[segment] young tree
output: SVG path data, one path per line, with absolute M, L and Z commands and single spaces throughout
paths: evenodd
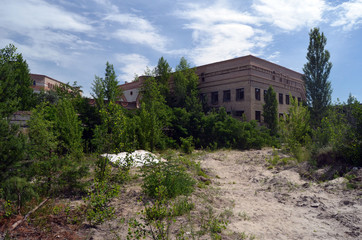
M 115 102 L 121 95 L 122 94 L 120 88 L 118 87 L 119 83 L 116 76 L 113 65 L 108 62 L 106 64 L 106 68 L 105 77 L 104 79 L 100 77 L 96 76 L 94 81 L 92 85 L 92 97 L 96 99 L 96 103 L 99 109 L 102 109 L 104 106 L 104 101 L 105 99 L 108 103 L 111 102 Z
M 311 117 L 314 124 L 318 123 L 323 117 L 331 101 L 331 92 L 332 94 L 331 84 L 328 80 L 329 74 L 333 64 L 329 62 L 330 54 L 328 50 L 325 50 L 326 41 L 327 41 L 325 36 L 319 32 L 319 28 L 314 28 L 309 32 L 310 40 L 308 48 L 307 58 L 308 62 L 304 66 L 303 71 L 304 73 L 303 78 L 305 82 L 306 90 L 307 103 L 310 108 L 311 112 Z
M 28 66 L 26 62 L 23 58 L 21 54 L 16 53 L 16 46 L 10 44 L 4 48 L 0 50 L 0 116 L 7 116 L 14 112 L 18 110 L 28 110 L 32 107 L 33 101 L 33 92 L 30 87 L 32 82 L 30 78 Z
M 25 136 L 19 132 L 19 128 L 17 125 L 11 124 L 5 119 L 0 118 L 0 184 L 7 179 L 18 174 L 20 170 L 20 162 L 25 159 L 26 155 L 26 144 L 27 142 Z
M 275 91 L 274 91 L 272 87 L 270 86 L 267 91 L 266 95 L 265 96 L 265 103 L 263 106 L 263 113 L 264 121 L 267 125 L 267 127 L 271 130 L 271 134 L 274 135 L 277 133 L 278 123 L 278 104 Z
M 193 95 L 197 89 L 198 83 L 198 77 L 194 69 L 190 68 L 190 66 L 186 59 L 182 57 L 179 64 L 176 68 L 176 72 L 174 74 L 174 97 L 176 102 L 176 106 L 179 106 L 184 107 L 186 102 L 187 97 Z
M 311 133 L 310 124 L 310 114 L 308 108 L 305 106 L 299 105 L 297 101 L 293 97 L 291 100 L 291 106 L 288 113 L 290 114 L 286 115 L 286 120 L 280 122 L 280 131 L 286 147 L 298 160 L 305 160 L 307 152 L 305 148 L 310 142 L 310 131 Z

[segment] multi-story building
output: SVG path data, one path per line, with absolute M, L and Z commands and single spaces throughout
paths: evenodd
M 30 74 L 30 78 L 32 79 L 32 84 L 31 88 L 35 91 L 33 92 L 40 92 L 41 90 L 46 91 L 55 90 L 56 87 L 59 86 L 63 85 L 64 83 L 52 78 L 45 75 L 35 74 Z
M 272 86 L 277 95 L 278 103 L 278 111 L 280 117 L 289 110 L 292 97 L 299 101 L 305 100 L 305 89 L 301 74 L 297 72 L 251 55 L 246 56 L 219 62 L 196 67 L 196 73 L 199 77 L 199 88 L 200 92 L 210 107 L 217 108 L 224 107 L 229 114 L 236 118 L 240 118 L 245 117 L 246 120 L 256 120 L 262 122 L 263 120 L 262 116 L 263 106 L 265 102 L 264 97 L 269 86 Z M 123 100 L 129 102 L 134 102 L 134 106 L 139 106 L 139 90 L 142 85 L 143 79 L 137 81 L 119 86 L 124 90 L 124 95 Z

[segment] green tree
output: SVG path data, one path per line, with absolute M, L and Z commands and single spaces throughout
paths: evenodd
M 52 186 L 56 180 L 57 174 L 59 172 L 60 164 L 59 158 L 56 151 L 59 145 L 57 132 L 53 130 L 55 126 L 54 121 L 54 113 L 56 110 L 54 105 L 48 107 L 45 102 L 37 106 L 37 108 L 32 111 L 32 115 L 29 124 L 29 130 L 30 156 L 33 161 L 32 168 L 32 174 L 41 186 L 45 193 L 50 193 Z
M 143 85 L 142 92 L 140 119 L 140 124 L 142 131 L 147 131 L 141 135 L 144 136 L 140 143 L 144 143 L 149 144 L 149 149 L 152 151 L 161 144 L 161 140 L 164 138 L 163 129 L 169 125 L 172 112 L 168 105 L 166 103 L 165 96 L 161 94 L 161 88 L 160 86 L 154 77 L 148 77 L 145 81 Z
M 169 80 L 171 76 L 172 70 L 167 61 L 162 57 L 158 60 L 158 63 L 155 69 L 155 77 L 160 86 L 160 91 L 161 93 L 165 98 L 167 101 L 169 98 Z
M 323 33 L 321 35 L 318 28 L 314 28 L 309 32 L 310 39 L 307 56 L 307 62 L 304 66 L 303 71 L 304 73 L 303 78 L 305 82 L 306 90 L 307 103 L 310 108 L 311 112 L 312 123 L 315 125 L 322 119 L 326 112 L 327 108 L 331 102 L 331 92 L 332 94 L 331 84 L 328 80 L 329 75 L 333 64 L 329 62 L 330 54 L 328 50 L 325 50 L 325 47 L 327 40 Z
M 32 107 L 34 99 L 33 98 L 33 92 L 30 87 L 32 82 L 30 78 L 28 66 L 25 60 L 23 60 L 22 54 L 16 53 L 16 46 L 10 44 L 4 48 L 0 50 L 0 116 L 8 116 L 12 113 L 18 110 L 28 110 Z
M 111 102 L 116 102 L 116 100 L 118 100 L 122 93 L 120 88 L 118 87 L 119 83 L 116 76 L 113 65 L 108 62 L 106 64 L 105 74 L 105 78 L 104 79 L 100 77 L 96 76 L 91 88 L 93 93 L 91 93 L 92 97 L 96 99 L 96 103 L 99 109 L 102 109 L 104 106 L 104 101 L 106 100 L 108 105 L 110 101 Z
M 70 99 L 64 98 L 59 101 L 57 105 L 55 117 L 55 122 L 57 131 L 59 132 L 58 137 L 59 142 L 62 149 L 61 152 L 67 154 L 73 154 L 78 157 L 81 157 L 83 153 L 82 142 L 82 132 L 81 123 L 78 117 L 74 107 L 72 104 Z
M 198 77 L 196 73 L 195 74 L 195 69 L 191 68 L 189 64 L 186 59 L 182 57 L 178 66 L 176 66 L 176 71 L 174 74 L 174 93 L 175 105 L 177 106 L 184 107 L 188 96 L 194 97 L 198 93 L 197 89 L 198 83 Z
M 298 103 L 293 97 L 291 100 L 291 106 L 289 110 L 289 114 L 286 115 L 286 120 L 280 122 L 280 132 L 286 147 L 297 159 L 301 161 L 307 158 L 306 154 L 307 152 L 305 148 L 310 142 L 310 135 L 311 131 L 310 126 L 310 114 L 308 108 L 304 106 L 298 104 Z
M 278 128 L 278 104 L 275 91 L 274 91 L 272 87 L 270 86 L 267 91 L 266 95 L 265 96 L 265 103 L 263 106 L 263 113 L 264 121 L 269 129 L 271 130 L 271 135 L 276 135 Z
M 11 177 L 19 174 L 20 170 L 20 162 L 25 159 L 26 155 L 26 139 L 24 135 L 19 132 L 18 126 L 13 124 L 9 124 L 7 120 L 0 118 L 0 183 Z

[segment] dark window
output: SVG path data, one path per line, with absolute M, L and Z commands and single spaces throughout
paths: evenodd
M 236 89 L 236 101 L 244 100 L 244 88 L 238 88 L 240 89 Z
M 36 81 L 34 79 L 33 84 L 33 86 L 36 86 Z
M 230 90 L 226 90 L 224 91 L 223 92 L 223 102 L 230 102 L 231 98 L 231 91 Z
M 259 122 L 261 121 L 261 112 L 259 111 L 255 111 L 255 120 Z
M 280 76 L 280 82 L 282 82 L 282 78 Z
M 279 104 L 283 104 L 283 94 L 281 93 L 279 93 Z
M 231 115 L 231 112 L 229 111 L 227 111 L 227 115 Z
M 300 104 L 302 100 L 300 99 L 302 98 L 298 97 L 298 104 Z
M 130 93 L 131 97 L 133 95 L 133 91 L 131 91 Z
M 204 73 L 201 73 L 201 81 L 204 82 L 205 80 L 205 78 Z
M 267 91 L 267 90 L 265 90 L 263 91 L 264 95 L 264 100 L 265 102 Z
M 255 88 L 255 98 L 256 100 L 260 100 L 260 89 L 259 88 Z
M 218 92 L 212 92 L 211 95 L 211 103 L 215 105 L 218 104 Z
M 241 117 L 244 113 L 244 111 L 235 111 L 234 114 L 234 116 Z
M 272 79 L 273 80 L 275 80 L 275 76 L 273 74 Z
M 289 95 L 286 95 L 286 104 L 289 105 L 290 104 L 290 100 Z
M 279 119 L 284 119 L 284 117 L 283 113 L 279 113 Z

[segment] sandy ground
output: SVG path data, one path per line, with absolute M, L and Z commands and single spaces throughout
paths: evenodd
M 200 235 L 201 226 L 214 217 L 228 220 L 227 228 L 220 233 L 222 240 L 261 239 L 283 240 L 304 239 L 362 239 L 362 169 L 356 170 L 359 187 L 352 189 L 348 189 L 344 177 L 324 182 L 302 180 L 298 172 L 304 172 L 303 165 L 293 164 L 281 165 L 271 168 L 266 160 L 274 154 L 272 149 L 245 151 L 220 151 L 209 153 L 200 153 L 196 160 L 211 179 L 211 184 L 206 187 L 196 187 L 195 191 L 190 198 L 196 207 L 187 215 L 176 217 L 170 229 L 170 239 L 196 239 L 201 240 L 212 239 L 209 233 Z M 71 231 L 65 226 L 51 234 L 52 237 L 45 239 L 90 239 L 94 240 L 113 239 L 127 239 L 128 223 L 132 218 L 140 219 L 140 212 L 144 207 L 145 202 L 151 201 L 142 192 L 142 181 L 141 177 L 136 177 L 123 187 L 118 197 L 112 200 L 111 204 L 115 209 L 115 218 L 99 225 L 91 226 L 85 221 L 78 230 Z M 81 205 L 83 201 L 71 201 L 71 205 Z M 181 229 L 185 230 L 184 236 L 176 238 Z M 137 168 L 132 168 L 133 174 L 137 174 Z M 198 177 L 200 182 L 206 182 L 202 177 Z M 280 154 L 282 158 L 287 156 Z M 319 174 L 324 170 L 318 170 Z
M 220 151 L 203 156 L 200 161 L 202 167 L 206 169 L 209 175 L 214 176 L 212 186 L 218 189 L 220 196 L 231 203 L 233 212 L 223 239 L 244 239 L 233 233 L 242 233 L 249 238 L 264 239 L 362 239 L 362 194 L 361 190 L 347 190 L 345 178 L 338 178 L 328 182 L 320 183 L 315 183 L 302 180 L 294 168 L 268 169 L 265 159 L 273 153 L 271 149 L 250 151 Z M 215 206 L 221 208 L 226 206 Z

